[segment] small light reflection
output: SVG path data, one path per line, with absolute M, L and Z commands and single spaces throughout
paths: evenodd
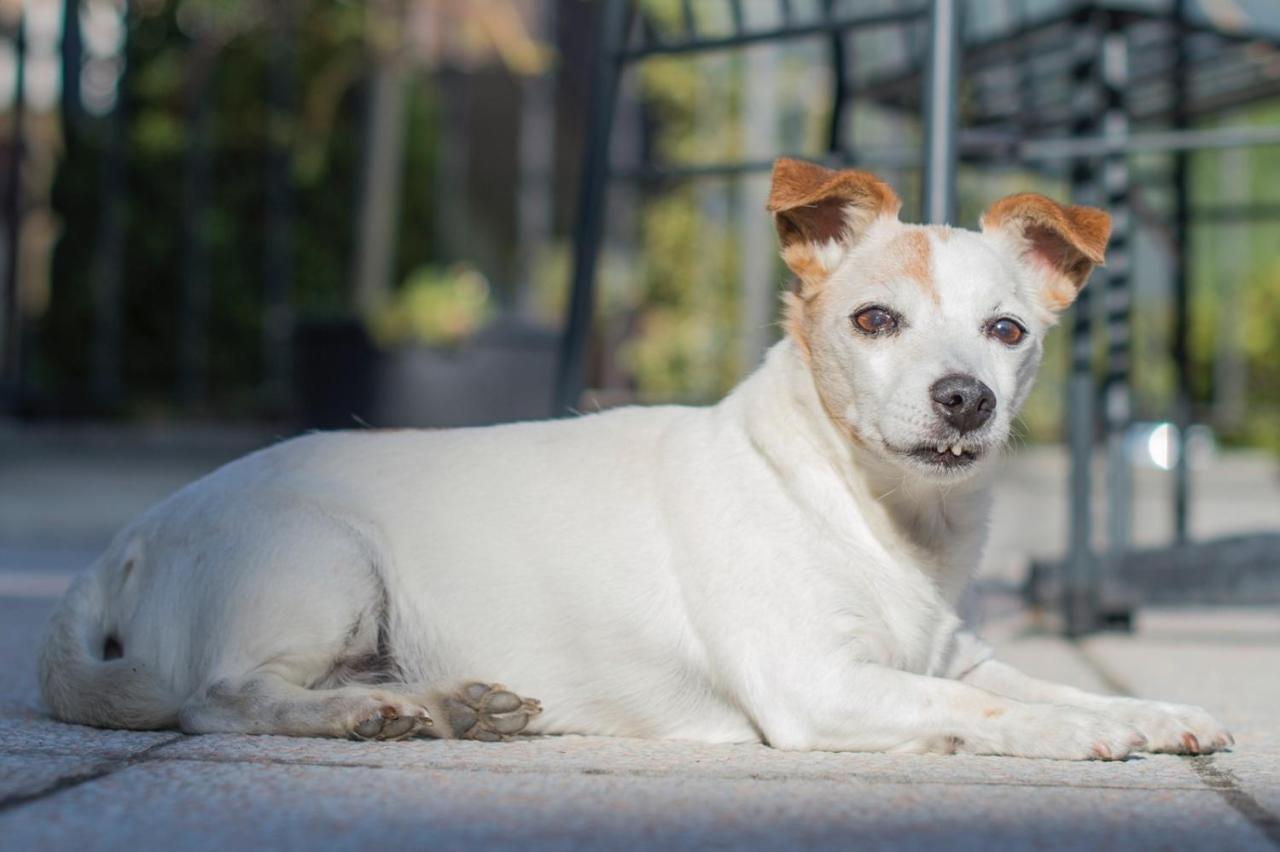
M 1179 443 L 1176 439 L 1174 426 L 1169 423 L 1162 423 L 1151 430 L 1147 443 L 1148 454 L 1152 463 L 1157 467 L 1166 470 L 1172 469 L 1177 463 L 1177 454 L 1179 450 Z

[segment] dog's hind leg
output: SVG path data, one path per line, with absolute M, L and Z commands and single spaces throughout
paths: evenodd
M 346 686 L 329 689 L 310 689 L 289 680 L 287 670 L 263 669 L 243 677 L 218 679 L 199 691 L 179 712 L 179 725 L 186 733 L 210 733 L 279 734 L 297 736 L 321 736 L 392 740 L 429 732 L 435 724 L 428 709 L 411 697 L 393 688 Z
M 421 735 L 486 740 L 501 739 L 523 729 L 539 706 L 502 688 L 463 681 L 407 683 L 393 636 L 394 604 L 384 582 L 382 566 L 390 563 L 375 530 L 365 528 L 358 520 L 313 506 L 295 505 L 282 512 L 254 507 L 242 508 L 236 518 L 244 531 L 230 546 L 220 538 L 216 595 L 199 613 L 208 640 L 192 654 L 206 658 L 177 715 L 180 728 L 191 733 L 215 732 L 392 740 Z M 126 636 L 124 650 L 127 656 L 133 641 Z
M 541 709 L 536 699 L 523 698 L 500 686 L 474 682 L 435 688 L 396 683 L 362 686 L 351 685 L 325 689 L 310 689 L 290 681 L 287 666 L 275 666 L 241 678 L 225 678 L 213 682 L 182 708 L 179 717 L 181 729 L 189 733 L 231 733 L 345 737 L 369 740 L 397 740 L 420 735 L 496 742 L 520 732 Z

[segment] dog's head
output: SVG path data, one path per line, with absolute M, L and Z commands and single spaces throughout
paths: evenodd
M 1043 350 L 1043 337 L 1102 260 L 1110 229 L 1109 215 L 1093 208 L 1061 205 L 1041 195 L 1019 194 L 998 201 L 981 217 L 981 232 L 901 223 L 897 217 L 900 201 L 892 189 L 871 174 L 858 171 L 833 171 L 802 161 L 782 159 L 775 164 L 768 208 L 774 214 L 784 260 L 798 279 L 796 291 L 788 295 L 787 330 L 809 364 L 820 397 L 830 417 L 859 444 L 898 467 L 927 478 L 950 479 L 969 474 L 1007 440 L 1014 417 L 1029 393 Z

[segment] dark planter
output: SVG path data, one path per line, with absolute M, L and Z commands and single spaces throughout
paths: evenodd
M 445 427 L 475 425 L 549 417 L 558 339 L 556 333 L 512 320 L 502 320 L 489 326 L 455 349 L 413 344 L 382 351 L 374 346 L 362 326 L 352 321 L 301 324 L 295 339 L 299 412 L 303 427 L 315 428 L 404 427 Z

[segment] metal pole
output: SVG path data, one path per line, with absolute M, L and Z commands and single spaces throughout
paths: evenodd
M 294 205 L 291 170 L 296 88 L 294 70 L 297 36 L 296 4 L 289 0 L 273 0 L 269 14 L 275 45 L 268 59 L 267 82 L 268 132 L 265 169 L 265 206 L 263 272 L 263 299 L 264 309 L 262 335 L 263 377 L 262 394 L 266 411 L 277 416 L 289 410 L 291 401 L 292 345 L 294 318 L 290 297 L 293 278 L 292 236 Z
M 1097 625 L 1097 567 L 1092 548 L 1091 498 L 1094 422 L 1094 382 L 1092 370 L 1092 340 L 1093 334 L 1091 290 L 1086 286 L 1080 293 L 1075 304 L 1071 338 L 1071 365 L 1067 423 L 1070 451 L 1070 534 L 1063 593 L 1065 633 L 1075 636 L 1091 632 Z M 1097 99 L 1097 25 L 1092 15 L 1085 12 L 1077 22 L 1072 73 L 1073 81 L 1072 134 L 1087 134 L 1096 131 Z M 1073 201 L 1081 203 L 1093 202 L 1095 174 L 1092 164 L 1085 159 L 1071 163 L 1070 174 Z
M 592 89 L 588 116 L 589 124 L 584 146 L 583 168 L 579 185 L 574 238 L 574 258 L 568 316 L 560 347 L 552 409 L 554 416 L 569 414 L 580 398 L 585 382 L 584 364 L 593 315 L 595 274 L 604 228 L 606 192 L 609 175 L 610 138 L 620 76 L 619 52 L 624 44 L 630 12 L 628 0 L 606 0 L 600 12 L 596 54 L 592 64 Z
M 829 155 L 845 157 L 848 153 L 843 144 L 843 139 L 847 137 L 845 126 L 849 92 L 845 36 L 842 30 L 833 30 L 830 35 L 830 49 L 833 91 L 832 98 L 832 109 L 828 129 L 827 151 Z M 833 0 L 825 0 L 824 13 L 829 17 L 832 11 Z
M 183 159 L 182 270 L 179 304 L 178 375 L 177 399 L 186 410 L 195 409 L 205 402 L 208 390 L 210 358 L 209 324 L 211 299 L 209 264 L 208 215 L 212 161 L 212 131 L 211 124 L 213 69 L 218 50 L 210 34 L 204 34 L 193 48 L 189 61 L 185 123 L 186 146 Z
M 773 339 L 772 323 L 775 318 L 778 299 L 778 283 L 775 266 L 776 261 L 775 232 L 770 218 L 762 214 L 767 203 L 770 181 L 766 172 L 742 175 L 737 183 L 740 188 L 737 225 L 740 243 L 741 261 L 739 265 L 741 346 L 740 375 L 746 375 L 758 366 Z M 744 90 L 753 93 L 742 105 L 744 153 L 751 157 L 767 157 L 776 152 L 779 126 L 779 96 L 776 76 L 780 46 L 770 45 L 757 48 L 755 54 L 741 64 Z
M 923 221 L 935 224 L 944 224 L 953 221 L 955 212 L 956 135 L 958 121 L 956 105 L 957 80 L 959 65 L 959 28 L 957 0 L 933 0 L 930 17 L 930 32 L 924 115 L 925 137 L 924 192 L 922 207 Z
M 1042 139 L 1023 142 L 1018 149 L 1019 158 L 1026 161 L 1048 161 L 1088 157 L 1104 157 L 1119 153 L 1158 153 L 1207 149 L 1273 146 L 1280 145 L 1280 128 L 1243 126 L 1191 130 L 1187 129 L 1134 133 L 1115 140 L 1092 136 Z M 961 138 L 965 148 L 975 147 L 970 140 Z
M 1131 468 L 1125 450 L 1125 435 L 1131 419 L 1130 354 L 1131 278 L 1129 187 L 1130 178 L 1126 154 L 1110 155 L 1103 163 L 1103 184 L 1107 207 L 1112 217 L 1112 230 L 1105 271 L 1105 326 L 1107 342 L 1107 373 L 1104 386 L 1104 414 L 1107 431 L 1107 459 L 1106 476 L 1108 519 L 1108 567 L 1117 566 L 1130 543 L 1132 486 Z M 1122 24 L 1116 14 L 1108 14 L 1102 54 L 1102 76 L 1105 111 L 1103 118 L 1103 136 L 1110 141 L 1122 142 L 1129 133 L 1129 117 L 1124 99 L 1129 67 L 1127 37 Z
M 24 156 L 26 56 L 25 16 L 20 4 L 14 25 L 14 65 L 15 71 L 4 201 L 6 223 L 4 267 L 4 297 L 0 328 L 0 387 L 12 394 L 11 402 L 16 403 L 21 379 L 20 352 L 20 338 L 21 326 L 18 272 L 18 264 L 22 211 L 22 161 Z
M 1189 517 L 1189 474 L 1186 439 L 1191 423 L 1191 381 L 1188 342 L 1190 329 L 1189 294 L 1189 213 L 1191 192 L 1188 153 L 1181 150 L 1173 155 L 1174 208 L 1173 224 L 1175 251 L 1173 278 L 1174 320 L 1172 351 L 1176 372 L 1176 389 L 1174 416 L 1178 438 L 1178 447 L 1174 480 L 1174 528 L 1177 542 L 1184 543 L 1188 539 Z M 1175 0 L 1175 52 L 1173 86 L 1173 122 L 1175 131 L 1185 130 L 1190 122 L 1186 101 L 1188 93 L 1188 60 L 1186 38 L 1182 25 L 1186 18 L 1186 0 Z
M 79 20 L 80 0 L 63 0 L 63 17 L 60 56 L 61 75 L 60 100 L 64 135 L 79 122 L 82 115 L 81 90 L 80 81 L 83 62 L 83 40 Z
M 127 193 L 127 172 L 129 100 L 130 91 L 129 38 L 132 1 L 126 0 L 120 14 L 125 40 L 120 49 L 121 68 L 116 87 L 116 102 L 108 122 L 107 137 L 100 166 L 100 206 L 92 269 L 93 315 L 90 374 L 91 395 L 99 408 L 110 409 L 117 406 L 123 393 L 122 359 L 123 291 L 123 272 L 127 219 L 129 212 Z
M 529 76 L 521 85 L 518 152 L 519 176 L 516 205 L 516 223 L 518 270 L 518 289 L 514 299 L 518 310 L 526 315 L 532 312 L 534 270 L 541 250 L 551 239 L 555 220 L 554 177 L 557 133 L 556 95 L 559 76 L 553 64 L 536 74 Z M 544 0 L 537 14 L 537 35 L 548 44 L 557 44 L 558 0 Z

